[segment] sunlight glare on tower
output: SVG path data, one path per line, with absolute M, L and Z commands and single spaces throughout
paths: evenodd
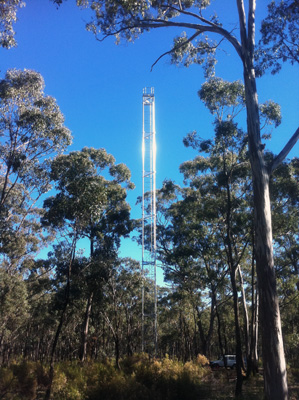
M 142 174 L 143 178 L 142 211 L 142 272 L 143 276 L 142 299 L 142 351 L 146 351 L 150 354 L 157 354 L 157 298 L 156 275 L 156 154 L 155 109 L 155 103 L 154 88 L 144 88 L 143 93 L 143 133 L 142 146 L 143 168 Z

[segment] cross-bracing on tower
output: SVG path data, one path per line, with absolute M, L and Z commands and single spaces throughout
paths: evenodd
M 156 156 L 155 105 L 154 88 L 145 88 L 143 91 L 143 134 L 142 147 L 143 169 L 143 184 L 142 207 L 142 272 L 143 276 L 142 299 L 142 350 L 151 354 L 157 354 L 157 298 L 156 275 Z

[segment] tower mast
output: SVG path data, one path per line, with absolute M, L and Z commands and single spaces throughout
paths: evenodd
M 155 114 L 155 103 L 154 88 L 143 88 L 143 133 L 142 148 L 143 170 L 142 217 L 142 273 L 143 277 L 142 296 L 142 350 L 151 354 L 157 354 L 157 296 L 156 273 L 156 147 Z

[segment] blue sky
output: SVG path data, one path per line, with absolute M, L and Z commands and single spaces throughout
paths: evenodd
M 128 197 L 134 218 L 140 218 L 141 214 L 140 206 L 135 206 L 136 198 L 142 193 L 142 165 L 141 152 L 142 130 L 142 91 L 145 86 L 155 87 L 156 105 L 157 155 L 157 187 L 160 187 L 163 180 L 168 177 L 181 184 L 182 178 L 177 170 L 182 162 L 194 157 L 192 150 L 184 148 L 181 140 L 189 131 L 197 130 L 204 139 L 213 135 L 212 118 L 197 96 L 197 92 L 204 81 L 202 70 L 198 65 L 187 68 L 170 65 L 169 58 L 165 57 L 150 71 L 152 63 L 162 54 L 170 49 L 172 38 L 180 31 L 166 30 L 158 30 L 145 34 L 133 43 L 114 44 L 114 39 L 110 38 L 102 42 L 97 41 L 91 33 L 85 31 L 85 23 L 88 19 L 89 12 L 76 8 L 74 0 L 68 0 L 57 9 L 49 0 L 28 0 L 28 4 L 20 10 L 15 28 L 18 47 L 10 50 L 0 49 L 1 68 L 1 78 L 9 68 L 33 69 L 41 73 L 45 80 L 47 94 L 55 97 L 65 117 L 66 125 L 73 133 L 73 143 L 69 150 L 79 150 L 86 146 L 98 148 L 103 147 L 116 158 L 117 163 L 123 162 L 130 168 L 136 188 Z M 298 67 L 285 65 L 279 75 L 273 77 L 270 73 L 258 81 L 259 102 L 263 102 L 270 99 L 281 104 L 283 118 L 281 126 L 273 132 L 273 137 L 268 147 L 277 154 L 298 127 L 299 93 Z M 232 48 L 227 45 L 226 52 L 221 54 L 216 69 L 216 75 L 227 80 L 242 79 L 241 65 Z M 232 29 L 236 24 L 235 2 L 216 0 L 210 8 L 224 17 L 227 29 Z M 124 256 L 140 257 L 141 251 L 129 241 L 124 241 L 121 253 Z M 265 14 L 265 2 L 257 1 L 257 25 Z M 299 143 L 298 142 L 290 156 L 299 156 Z

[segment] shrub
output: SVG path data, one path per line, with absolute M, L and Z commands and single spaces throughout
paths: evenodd
M 82 400 L 85 398 L 85 394 L 87 385 L 86 380 L 86 375 L 83 367 L 79 364 L 75 362 L 63 362 L 58 364 L 55 369 L 53 384 L 52 388 L 53 396 L 54 400 Z
M 15 382 L 15 378 L 11 369 L 7 368 L 1 368 L 0 371 L 0 398 L 5 398 L 6 394 L 14 387 Z
M 77 362 L 62 362 L 56 364 L 52 389 L 52 398 L 56 400 L 152 400 L 190 400 L 200 398 L 198 396 L 202 378 L 207 370 L 197 362 L 182 363 L 175 359 L 173 360 L 168 357 L 161 359 L 150 359 L 148 355 L 139 354 L 126 358 L 121 361 L 122 370 L 116 370 L 113 360 L 106 360 L 102 362 L 90 362 L 83 365 Z M 40 396 L 48 385 L 48 376 L 44 367 L 40 363 L 22 362 L 0 370 L 0 397 L 6 400 L 32 400 L 37 398 L 37 392 Z
M 196 360 L 196 364 L 197 364 L 203 367 L 209 366 L 209 361 L 206 356 L 199 354 L 198 353 Z
M 37 384 L 36 367 L 36 363 L 24 361 L 19 364 L 12 364 L 12 371 L 15 378 L 15 388 L 16 392 L 20 394 L 20 398 L 28 400 L 32 400 L 36 398 Z

